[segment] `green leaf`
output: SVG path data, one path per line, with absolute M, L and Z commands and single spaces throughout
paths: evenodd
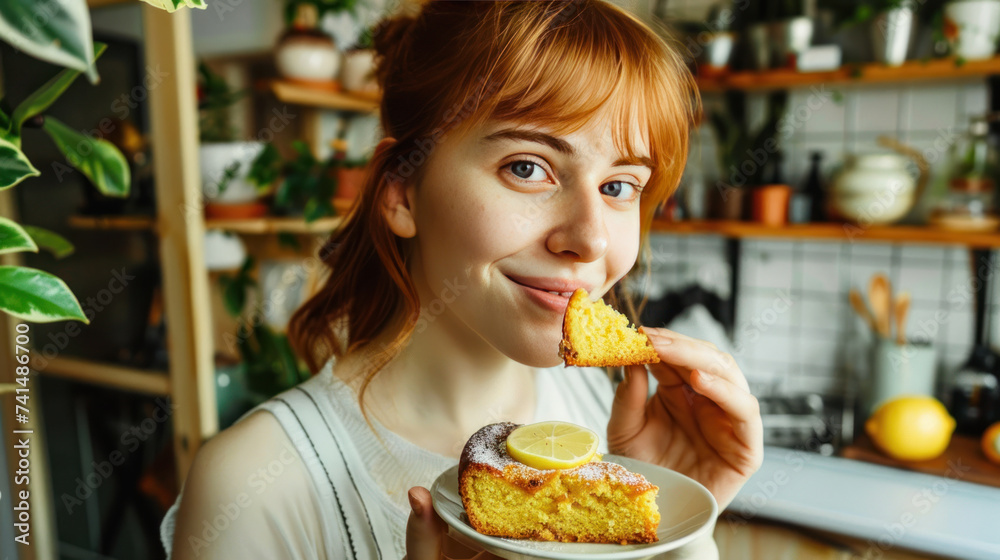
M 38 170 L 33 167 L 19 147 L 4 138 L 0 137 L 0 191 L 16 185 L 26 178 L 40 175 Z
M 64 69 L 37 89 L 17 106 L 12 115 L 12 131 L 15 135 L 20 136 L 20 131 L 24 122 L 45 110 L 64 93 L 80 74 L 78 70 Z M 107 48 L 106 44 L 98 42 L 94 44 L 94 59 L 99 58 Z
M 246 298 L 247 284 L 237 279 L 228 281 L 224 287 L 223 296 L 223 300 L 227 311 L 234 317 L 239 317 L 244 309 Z
M 50 230 L 33 226 L 23 226 L 23 228 L 31 237 L 38 247 L 42 248 L 52 253 L 55 258 L 63 258 L 73 253 L 75 249 L 73 245 L 67 239 L 56 233 Z
M 282 163 L 281 155 L 272 143 L 267 143 L 261 151 L 253 161 L 247 176 L 247 180 L 254 184 L 259 191 L 265 190 L 273 183 L 277 180 L 281 172 Z
M 7 138 L 11 136 L 11 132 L 12 124 L 11 117 L 7 114 L 1 106 L 0 109 L 0 137 Z
M 52 1 L 41 2 L 34 0 L 3 0 L 0 4 L 0 38 L 18 50 L 45 61 L 86 73 L 92 83 L 96 83 L 98 77 L 94 61 L 91 24 L 89 10 L 84 0 Z
M 248 283 L 252 283 L 252 278 L 250 275 L 250 273 L 253 269 L 255 262 L 254 258 L 248 254 L 245 259 L 241 266 L 239 273 L 239 278 L 243 281 Z
M 146 3 L 158 8 L 163 9 L 169 12 L 173 12 L 182 7 L 188 7 L 192 8 L 205 9 L 207 6 L 204 0 L 142 0 Z
M 65 320 L 77 320 L 85 323 L 89 323 L 76 298 L 62 280 L 44 271 L 21 266 L 0 266 L 0 309 L 16 317 L 29 321 L 43 323 Z
M 38 252 L 38 247 L 27 231 L 14 221 L 0 216 L 0 254 L 27 251 L 34 252 Z
M 47 115 L 43 127 L 66 157 L 69 164 L 78 169 L 93 182 L 100 192 L 106 196 L 121 197 L 127 196 L 130 188 L 130 170 L 123 154 L 107 140 L 92 138 L 81 133 Z
M 297 237 L 293 234 L 288 232 L 280 232 L 278 235 L 279 246 L 289 248 L 297 251 L 301 251 L 301 246 L 299 242 Z

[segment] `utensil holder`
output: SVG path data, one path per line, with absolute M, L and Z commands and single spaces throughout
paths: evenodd
M 929 344 L 916 345 L 911 343 L 899 345 L 892 339 L 878 338 L 873 345 L 871 374 L 865 391 L 866 403 L 865 409 L 870 415 L 883 403 L 895 397 L 905 395 L 923 395 L 935 397 L 936 365 L 936 348 Z

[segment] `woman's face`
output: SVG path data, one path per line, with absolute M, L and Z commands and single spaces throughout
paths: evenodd
M 411 270 L 421 298 L 420 330 L 441 321 L 438 326 L 471 330 L 509 358 L 534 367 L 552 367 L 562 362 L 557 353 L 568 295 L 577 287 L 585 287 L 593 299 L 604 295 L 636 262 L 640 241 L 640 190 L 651 176 L 651 161 L 625 161 L 626 155 L 615 151 L 607 119 L 600 119 L 569 135 L 557 137 L 545 130 L 511 122 L 494 121 L 461 135 L 452 134 L 434 149 L 419 186 L 409 193 L 416 230 Z M 649 156 L 647 145 L 640 136 L 632 138 L 638 155 Z

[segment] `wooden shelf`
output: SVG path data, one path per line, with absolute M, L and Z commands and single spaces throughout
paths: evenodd
M 84 229 L 111 230 L 157 230 L 156 218 L 152 216 L 89 216 L 75 215 L 69 217 L 68 224 L 71 228 Z
M 908 61 L 897 67 L 890 67 L 876 63 L 844 66 L 837 70 L 821 72 L 800 72 L 790 69 L 783 69 L 760 72 L 736 72 L 713 78 L 697 78 L 699 90 L 706 92 L 733 90 L 765 90 L 804 87 L 825 84 L 858 84 L 885 83 L 928 80 L 943 80 L 980 77 L 1000 73 L 1000 56 L 985 60 L 967 61 L 959 65 L 954 58 Z
M 967 470 L 962 472 L 962 478 L 969 482 L 1000 487 L 1000 466 L 990 463 L 981 451 L 979 438 L 960 434 L 954 434 L 942 455 L 934 459 L 922 461 L 903 461 L 886 456 L 879 451 L 867 434 L 861 433 L 852 444 L 841 450 L 841 456 L 852 459 L 945 477 L 953 471 L 952 466 L 958 464 L 965 465 Z
M 364 97 L 337 91 L 323 89 L 318 87 L 312 87 L 291 82 L 276 80 L 270 83 L 272 92 L 281 101 L 287 103 L 319 108 L 368 113 L 377 111 L 379 106 L 378 99 Z
M 54 358 L 49 360 L 45 368 L 38 370 L 41 374 L 97 385 L 105 386 L 127 391 L 158 395 L 170 395 L 170 380 L 167 372 L 161 371 L 136 369 L 114 364 L 109 364 L 73 358 Z
M 660 233 L 687 234 L 714 234 L 734 238 L 748 238 L 752 237 L 806 240 L 813 239 L 846 241 L 960 245 L 985 248 L 1000 247 L 1000 231 L 982 232 L 962 232 L 915 226 L 874 226 L 866 227 L 853 224 L 837 223 L 791 224 L 780 227 L 774 227 L 752 222 L 707 220 L 671 222 L 660 220 L 653 220 L 652 231 Z
M 92 9 L 121 4 L 131 3 L 136 0 L 87 0 L 88 7 Z
M 249 234 L 260 234 L 291 233 L 296 234 L 333 232 L 341 224 L 342 216 L 334 216 L 316 220 L 307 224 L 302 218 L 294 217 L 270 217 L 246 219 L 207 219 L 205 223 L 205 229 L 217 229 L 236 233 Z

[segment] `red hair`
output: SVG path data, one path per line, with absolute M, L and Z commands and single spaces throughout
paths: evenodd
M 388 149 L 375 152 L 358 201 L 320 252 L 330 274 L 321 289 L 294 313 L 288 330 L 293 346 L 314 373 L 330 359 L 364 349 L 365 369 L 359 400 L 373 377 L 406 345 L 419 316 L 420 301 L 407 267 L 406 244 L 392 232 L 383 214 L 382 202 L 391 180 L 419 186 L 423 165 L 443 136 L 457 129 L 467 130 L 491 119 L 522 122 L 549 128 L 554 135 L 571 133 L 608 108 L 615 124 L 610 132 L 617 150 L 635 157 L 629 133 L 640 122 L 655 166 L 640 201 L 642 245 L 648 253 L 648 233 L 657 208 L 676 190 L 687 159 L 689 131 L 700 114 L 700 102 L 694 80 L 678 52 L 634 16 L 603 0 L 563 0 L 555 1 L 434 1 L 424 4 L 416 15 L 401 15 L 382 21 L 376 29 L 377 73 L 383 95 L 379 109 L 384 135 L 399 140 Z M 390 345 L 375 350 L 368 346 L 385 328 L 399 328 Z M 627 313 L 638 319 L 631 298 L 626 297 Z M 616 307 L 618 296 L 612 289 L 609 299 Z

